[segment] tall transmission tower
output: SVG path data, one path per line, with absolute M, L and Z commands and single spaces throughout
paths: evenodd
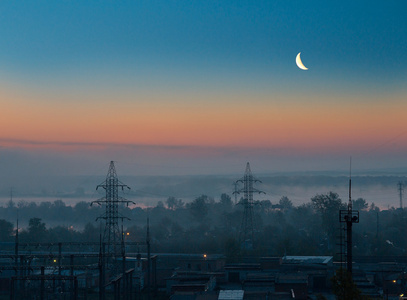
M 96 221 L 100 219 L 105 220 L 105 226 L 103 238 L 103 243 L 105 243 L 107 248 L 106 253 L 110 257 L 119 257 L 121 254 L 121 245 L 120 245 L 122 234 L 120 231 L 118 221 L 125 219 L 129 220 L 130 219 L 121 215 L 118 210 L 119 204 L 136 204 L 132 201 L 129 201 L 124 198 L 119 196 L 119 189 L 124 190 L 124 188 L 130 189 L 131 188 L 119 181 L 116 172 L 114 163 L 112 160 L 105 180 L 95 188 L 97 189 L 102 188 L 105 190 L 105 196 L 91 203 L 91 207 L 95 203 L 100 205 L 104 204 L 106 206 L 106 210 L 104 214 L 96 219 Z
M 400 208 L 403 209 L 403 196 L 404 186 L 403 182 L 399 181 L 397 185 L 399 193 L 400 204 Z
M 253 176 L 251 171 L 249 162 L 247 162 L 245 173 L 242 179 L 236 181 L 236 183 L 243 183 L 243 188 L 235 191 L 234 193 L 243 193 L 244 197 L 239 203 L 243 205 L 244 209 L 243 213 L 243 217 L 240 231 L 239 236 L 239 241 L 242 246 L 243 244 L 245 248 L 251 248 L 254 242 L 254 236 L 255 226 L 253 216 L 253 205 L 254 207 L 253 193 L 265 194 L 265 192 L 259 190 L 254 188 L 254 183 L 261 182 Z
M 346 210 L 339 210 L 339 219 L 340 223 L 346 224 L 346 232 L 345 236 L 346 248 L 346 265 L 347 271 L 352 277 L 352 264 L 353 254 L 352 252 L 353 248 L 352 231 L 352 227 L 353 223 L 359 223 L 359 211 L 353 209 L 351 194 L 351 160 L 350 165 L 349 188 L 349 196 L 348 205 Z M 342 254 L 342 249 L 341 252 Z

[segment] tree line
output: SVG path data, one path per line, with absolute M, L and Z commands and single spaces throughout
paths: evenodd
M 221 194 L 218 200 L 203 194 L 187 204 L 181 199 L 171 197 L 151 208 L 129 207 L 121 206 L 119 210 L 123 216 L 130 218 L 130 221 L 124 221 L 123 226 L 128 241 L 145 242 L 147 219 L 149 217 L 152 248 L 154 252 L 191 253 L 223 253 L 232 261 L 243 254 L 238 239 L 243 217 L 243 205 L 233 203 L 229 195 Z M 253 206 L 255 239 L 252 254 L 264 256 L 299 255 L 335 255 L 338 251 L 339 238 L 341 233 L 338 210 L 347 208 L 347 202 L 342 200 L 336 192 L 329 192 L 325 194 L 318 194 L 311 198 L 309 202 L 296 206 L 285 195 L 276 203 L 266 200 L 256 202 Z M 17 216 L 20 221 L 19 240 L 23 242 L 47 242 L 98 241 L 105 225 L 96 221 L 97 217 L 103 214 L 105 207 L 92 205 L 86 202 L 80 202 L 73 206 L 66 205 L 62 200 L 41 203 L 27 202 L 15 204 L 9 203 L 0 209 L 0 242 L 14 242 Z M 353 209 L 358 210 L 360 214 L 360 223 L 353 225 L 354 255 L 404 255 L 407 245 L 404 237 L 407 233 L 407 210 L 391 208 L 386 210 L 381 210 L 372 203 L 368 204 L 363 198 L 353 200 Z

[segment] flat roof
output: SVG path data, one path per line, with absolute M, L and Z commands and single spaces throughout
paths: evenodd
M 243 300 L 244 295 L 244 291 L 242 290 L 220 290 L 218 298 L 218 300 Z
M 283 258 L 283 262 L 286 263 L 297 263 L 320 264 L 327 264 L 333 260 L 333 257 L 331 256 L 284 256 Z

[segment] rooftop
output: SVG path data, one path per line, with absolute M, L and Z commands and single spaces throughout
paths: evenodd
M 331 262 L 332 262 L 333 258 L 332 256 L 284 256 L 283 259 L 283 263 L 300 264 L 327 264 Z
M 244 296 L 244 291 L 242 290 L 221 290 L 219 293 L 218 300 L 242 300 Z

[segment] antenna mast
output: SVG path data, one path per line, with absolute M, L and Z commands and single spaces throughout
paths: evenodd
M 352 210 L 351 186 L 351 157 L 350 159 L 350 163 L 349 186 L 349 197 L 348 206 L 346 210 L 340 210 L 340 223 L 346 223 L 346 238 L 345 236 L 346 244 L 346 252 L 347 270 L 352 276 L 352 251 L 353 247 L 352 242 L 352 227 L 353 223 L 359 223 L 359 212 Z

